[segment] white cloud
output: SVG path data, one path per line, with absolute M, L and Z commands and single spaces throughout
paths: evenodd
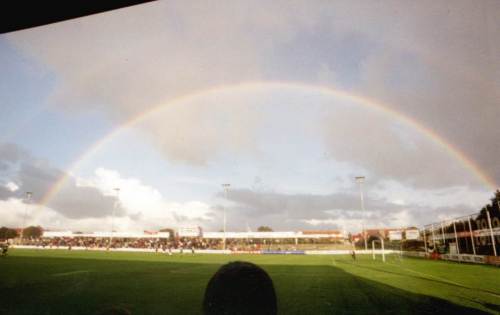
M 123 211 L 115 216 L 113 224 L 116 230 L 123 231 L 142 231 L 146 229 L 156 229 L 168 227 L 176 228 L 182 224 L 199 224 L 211 220 L 212 208 L 207 204 L 199 201 L 177 202 L 168 201 L 154 188 L 143 183 L 139 180 L 134 178 L 125 178 L 116 171 L 102 168 L 98 168 L 92 178 L 77 178 L 76 183 L 77 187 L 90 187 L 98 190 L 104 195 L 112 196 L 116 194 L 113 188 L 120 187 L 119 201 Z M 111 229 L 112 218 L 110 214 L 100 217 L 85 217 L 75 218 L 67 217 L 49 207 L 37 204 L 26 204 L 19 198 L 10 198 L 5 200 L 0 200 L 0 208 L 2 212 L 2 225 L 17 227 L 22 226 L 26 213 L 26 225 L 40 225 L 46 229 L 96 231 L 106 231 Z
M 5 189 L 6 187 L 9 191 L 14 192 L 18 190 L 19 188 L 20 187 L 13 182 L 7 182 L 9 183 L 5 184 Z
M 395 200 L 390 200 L 389 202 L 394 204 L 397 205 L 402 205 L 400 206 L 406 205 L 406 204 L 405 200 L 401 199 L 393 199 Z
M 391 214 L 389 218 L 389 226 L 392 227 L 407 227 L 416 225 L 416 222 L 414 214 L 412 214 L 409 210 L 405 209 L 404 210 L 396 212 Z
M 108 195 L 116 195 L 115 188 L 119 188 L 119 197 L 120 203 L 126 212 L 117 221 L 118 226 L 122 225 L 123 228 L 129 228 L 133 225 L 143 228 L 155 228 L 169 226 L 176 226 L 182 223 L 199 223 L 202 221 L 211 220 L 211 208 L 208 204 L 198 201 L 177 202 L 166 200 L 158 190 L 151 186 L 144 184 L 140 179 L 123 177 L 118 171 L 101 168 L 97 168 L 94 176 L 90 178 L 81 178 L 77 181 L 80 186 L 93 187 Z
M 36 206 L 32 205 L 27 205 L 22 202 L 22 200 L 14 198 L 10 198 L 5 200 L 0 200 L 0 208 L 2 211 L 2 225 L 16 227 L 21 227 L 24 220 L 24 214 L 27 213 L 26 220 L 26 224 L 30 225 L 32 224 L 31 215 L 37 208 Z

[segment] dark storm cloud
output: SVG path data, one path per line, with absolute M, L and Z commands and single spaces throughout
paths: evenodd
M 0 186 L 0 200 L 4 200 L 7 199 L 12 196 L 12 192 L 3 186 Z
M 232 189 L 227 196 L 228 203 L 212 207 L 214 215 L 212 224 L 206 225 L 218 231 L 222 226 L 223 210 L 226 206 L 228 227 L 235 230 L 246 230 L 247 224 L 254 229 L 261 225 L 267 225 L 278 230 L 285 230 L 311 228 L 323 228 L 350 229 L 357 224 L 364 222 L 365 226 L 373 228 L 384 227 L 419 226 L 480 211 L 472 206 L 458 203 L 450 207 L 430 206 L 425 206 L 421 204 L 397 204 L 365 195 L 365 213 L 360 210 L 360 199 L 358 194 L 338 193 L 325 195 L 305 194 L 287 194 L 272 192 L 258 192 L 247 189 Z M 224 198 L 222 191 L 217 197 Z
M 5 162 L 1 161 L 0 164 L 0 171 L 6 171 L 9 167 L 9 165 Z
M 258 192 L 247 189 L 231 189 L 228 193 L 227 198 L 229 200 L 256 210 L 258 214 L 269 212 L 271 213 L 288 211 L 290 215 L 302 218 L 326 211 L 339 209 L 356 211 L 360 209 L 360 198 L 359 194 L 338 193 L 324 195 L 310 194 L 287 194 L 271 192 Z M 373 199 L 368 199 L 365 203 L 369 203 L 372 210 L 381 209 L 395 209 L 395 205 L 383 202 L 384 201 Z M 218 196 L 222 197 L 222 194 Z
M 325 195 L 305 194 L 286 194 L 271 192 L 256 192 L 249 189 L 233 189 L 228 192 L 227 198 L 231 203 L 227 206 L 228 221 L 243 227 L 247 222 L 253 226 L 257 225 L 268 224 L 278 228 L 304 228 L 304 220 L 315 219 L 319 220 L 334 219 L 350 219 L 355 220 L 363 218 L 377 217 L 401 210 L 401 206 L 374 199 L 366 199 L 367 211 L 363 214 L 360 209 L 360 200 L 358 194 L 337 193 Z M 223 206 L 213 207 L 218 214 L 222 213 Z M 221 192 L 218 197 L 224 197 Z
M 370 182 L 387 179 L 393 179 L 413 187 L 426 188 L 439 188 L 457 185 L 466 185 L 475 187 L 484 185 L 471 171 L 458 161 L 456 156 L 450 155 L 449 151 L 431 140 L 428 136 L 417 132 L 410 126 L 401 123 L 382 113 L 371 113 L 361 108 L 337 109 L 334 114 L 326 115 L 324 127 L 324 140 L 330 157 L 336 160 L 353 163 L 360 165 L 370 173 Z
M 0 143 L 0 165 L 7 167 L 8 163 L 11 163 L 16 162 L 22 159 L 23 158 L 31 158 L 31 156 L 25 151 L 15 144 L 11 143 Z
M 8 166 L 0 172 L 0 180 L 3 184 L 0 187 L 0 199 L 5 200 L 11 198 L 25 198 L 25 194 L 28 190 L 33 193 L 31 202 L 40 203 L 42 199 L 52 188 L 64 172 L 52 167 L 45 161 L 36 159 L 23 149 L 13 144 L 0 144 L 0 163 Z M 86 187 L 78 186 L 74 178 L 70 177 L 60 192 L 51 199 L 47 205 L 54 210 L 64 216 L 73 219 L 80 218 L 103 217 L 109 215 L 113 210 L 116 198 L 112 196 L 105 196 L 97 189 L 93 187 Z M 15 183 L 19 187 L 16 191 L 11 191 L 4 186 L 9 182 Z M 118 207 L 115 214 L 119 216 L 123 213 L 123 209 Z
M 392 86 L 389 82 L 403 70 L 401 66 L 384 64 L 380 69 L 380 79 L 377 87 L 363 87 L 364 93 L 389 105 L 394 109 L 404 113 L 428 127 L 457 148 L 482 168 L 486 174 L 500 184 L 500 164 L 497 157 L 500 153 L 500 148 L 497 144 L 500 137 L 500 128 L 498 128 L 498 122 L 500 118 L 500 97 L 498 93 L 500 85 L 488 87 L 477 81 L 471 82 L 455 73 L 443 73 L 432 67 L 424 67 L 419 70 L 420 74 L 419 84 L 413 86 L 411 91 L 404 87 Z M 406 65 L 407 71 L 416 70 L 410 65 Z M 475 61 L 479 68 L 484 61 Z M 433 163 L 437 166 L 445 164 Z M 499 83 L 500 78 L 496 78 Z
M 107 216 L 111 214 L 115 205 L 116 198 L 112 196 L 104 196 L 98 189 L 91 187 L 81 187 L 75 185 L 74 181 L 70 182 L 67 187 L 61 190 L 53 199 L 49 201 L 48 206 L 54 209 L 69 218 L 75 219 L 84 218 L 97 218 Z M 115 216 L 123 216 L 124 211 L 119 205 L 115 211 Z
M 385 104 L 395 110 L 404 113 L 434 131 L 443 138 L 454 145 L 479 165 L 488 175 L 500 183 L 500 163 L 498 163 L 500 131 L 498 124 L 500 116 L 500 37 L 500 2 L 496 1 L 473 2 L 465 1 L 444 1 L 431 5 L 416 2 L 403 4 L 398 2 L 402 10 L 398 10 L 398 14 L 388 19 L 386 14 L 388 3 L 355 4 L 351 6 L 345 6 L 336 11 L 337 16 L 357 14 L 359 23 L 355 27 L 356 31 L 367 38 L 377 38 L 381 46 L 360 62 L 360 84 L 354 87 L 355 91 Z M 380 33 L 380 29 L 391 30 Z M 346 28 L 353 28 L 348 25 L 342 25 Z M 338 20 L 332 19 L 335 25 Z
M 71 112 L 90 109 L 104 112 L 114 119 L 133 116 L 159 102 L 216 86 L 259 80 L 298 81 L 314 85 L 320 83 L 377 101 L 431 129 L 460 150 L 499 184 L 500 180 L 499 146 L 500 132 L 500 7 L 500 1 L 302 1 L 282 3 L 275 1 L 250 5 L 248 1 L 232 1 L 213 10 L 210 3 L 191 3 L 187 1 L 158 2 L 148 5 L 10 34 L 8 40 L 24 52 L 40 61 L 61 79 L 62 84 L 55 85 L 51 101 Z M 425 143 L 419 142 L 415 152 L 402 148 L 399 141 L 385 145 L 386 134 L 359 124 L 363 131 L 355 140 L 353 150 L 334 150 L 349 146 L 352 140 L 342 143 L 326 134 L 326 142 L 332 146 L 331 158 L 358 162 L 379 178 L 389 177 L 420 187 L 431 188 L 464 184 L 477 187 L 478 183 L 464 179 L 459 168 Z M 190 118 L 178 123 L 196 136 L 183 143 L 177 144 L 158 131 L 170 128 L 146 128 L 164 147 L 167 158 L 178 158 L 200 164 L 199 158 L 215 155 L 220 148 L 219 135 L 203 130 L 200 135 L 190 129 L 197 124 Z M 243 134 L 241 142 L 251 145 L 251 132 L 242 132 L 243 126 L 239 125 L 226 134 Z M 359 148 L 374 148 L 367 153 Z M 287 119 L 283 113 L 276 120 Z

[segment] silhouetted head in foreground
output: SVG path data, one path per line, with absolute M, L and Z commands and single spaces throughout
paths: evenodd
M 260 314 L 264 315 L 277 314 L 277 301 L 272 280 L 266 272 L 261 268 L 254 264 L 246 262 L 232 262 L 223 266 L 213 275 L 208 284 L 205 293 L 203 304 L 203 315 L 222 314 L 228 315 L 235 314 Z

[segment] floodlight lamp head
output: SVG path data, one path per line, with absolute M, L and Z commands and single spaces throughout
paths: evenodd
M 361 183 L 363 183 L 365 181 L 365 177 L 363 176 L 356 176 L 355 178 L 356 182 Z

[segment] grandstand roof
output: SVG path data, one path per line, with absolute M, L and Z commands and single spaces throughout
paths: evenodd
M 56 237 L 82 237 L 105 238 L 111 237 L 118 238 L 167 238 L 171 235 L 169 232 L 159 232 L 155 234 L 149 233 L 120 232 L 104 232 L 82 233 L 75 233 L 71 231 L 46 231 L 43 233 L 43 237 L 51 238 Z

